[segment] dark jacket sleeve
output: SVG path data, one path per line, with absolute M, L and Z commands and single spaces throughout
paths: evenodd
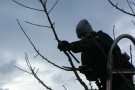
M 105 52 L 107 55 L 108 53 L 108 52 L 113 42 L 113 40 L 108 34 L 101 32 L 103 31 L 98 31 L 100 32 L 97 32 L 96 36 L 89 38 L 86 40 L 82 40 L 74 42 L 71 43 L 73 47 L 72 46 L 72 51 L 76 53 L 79 52 L 85 52 L 90 51 L 95 49 L 96 50 L 101 50 Z M 117 45 L 115 48 L 116 49 L 119 51 L 120 51 L 120 49 Z
M 93 39 L 88 38 L 87 40 L 83 40 L 77 41 L 71 43 L 72 47 L 72 51 L 75 53 L 82 52 L 88 52 L 92 50 L 92 49 L 96 49 L 97 47 L 97 46 Z

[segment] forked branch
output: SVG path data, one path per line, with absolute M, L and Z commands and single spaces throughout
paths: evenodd
M 15 67 L 22 71 L 23 71 L 29 74 L 32 74 L 39 82 L 40 83 L 47 89 L 50 90 L 54 90 L 52 89 L 45 84 L 37 75 L 37 73 L 39 69 L 37 70 L 35 70 L 35 67 L 33 68 L 30 62 L 26 53 L 25 54 L 25 58 L 28 69 L 29 67 L 30 72 L 27 71 L 20 68 L 16 66 Z
M 127 11 L 122 8 L 118 7 L 118 3 L 116 4 L 115 4 L 110 0 L 108 0 L 111 5 L 120 11 L 124 13 L 132 16 L 135 17 L 135 14 L 130 4 L 131 2 L 129 4 L 129 1 L 127 0 L 127 2 L 129 6 L 132 11 L 132 13 L 131 13 Z M 133 4 L 134 3 L 132 3 L 132 4 Z

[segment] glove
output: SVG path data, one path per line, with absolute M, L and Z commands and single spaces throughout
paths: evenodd
M 79 69 L 80 73 L 86 74 L 84 73 L 88 72 L 91 72 L 93 70 L 91 68 L 86 65 L 81 65 L 83 66 L 79 66 Z
M 71 44 L 67 41 L 63 40 L 65 41 L 60 41 L 62 42 L 58 43 L 58 49 L 61 51 L 70 51 L 71 49 Z
M 79 69 L 80 73 L 85 74 L 87 80 L 92 81 L 96 81 L 97 79 L 97 75 L 93 72 L 92 68 L 88 67 L 90 66 L 84 65 L 83 66 L 79 66 Z

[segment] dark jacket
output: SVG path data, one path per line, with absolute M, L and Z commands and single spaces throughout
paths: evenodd
M 108 52 L 111 46 L 114 41 L 113 40 L 110 36 L 105 33 L 101 31 L 97 32 L 92 33 L 92 36 L 91 36 L 85 40 L 76 41 L 71 43 L 73 47 L 72 50 L 72 51 L 76 53 L 80 52 L 82 53 L 81 56 L 82 65 L 86 65 L 92 68 L 92 72 L 86 72 L 85 74 L 86 78 L 90 81 L 95 81 L 98 77 L 101 81 L 102 86 L 103 84 L 104 90 L 105 90 L 106 86 L 107 69 L 107 58 Z M 133 68 L 132 66 L 126 58 L 123 58 L 123 54 L 121 54 L 121 51 L 118 45 L 114 48 L 113 53 L 113 60 L 114 68 L 117 69 L 121 68 L 126 69 Z M 113 87 L 112 85 L 113 89 L 111 90 L 114 90 L 120 86 L 124 81 L 122 77 L 121 76 L 117 74 L 118 75 L 113 75 Z M 132 75 L 125 75 L 126 78 L 132 78 Z

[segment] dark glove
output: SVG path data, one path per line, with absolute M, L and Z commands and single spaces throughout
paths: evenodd
M 71 49 L 71 44 L 67 41 L 60 41 L 60 43 L 58 43 L 58 49 L 61 51 L 70 51 Z
M 88 72 L 91 72 L 93 70 L 91 68 L 86 65 L 81 65 L 83 66 L 79 66 L 79 69 L 80 73 L 86 74 L 84 73 Z
M 97 75 L 93 72 L 92 68 L 88 67 L 90 66 L 84 65 L 83 66 L 79 66 L 79 69 L 80 73 L 85 74 L 87 80 L 92 81 L 96 81 L 97 79 Z

